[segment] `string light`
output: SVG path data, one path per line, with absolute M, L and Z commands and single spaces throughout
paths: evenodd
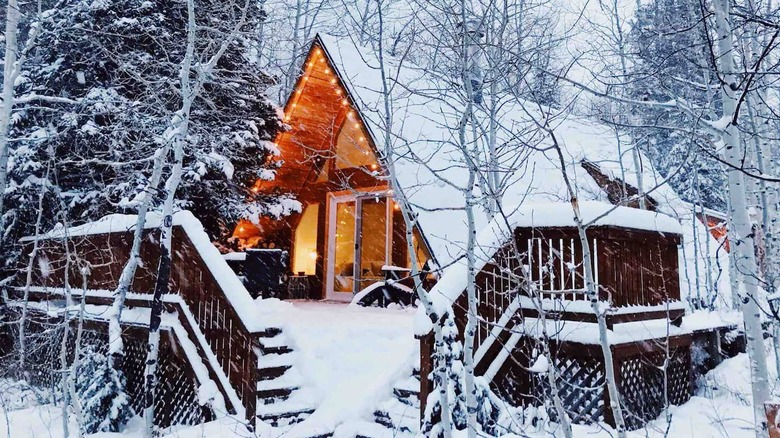
M 345 107 L 348 103 L 349 102 L 345 99 L 342 99 L 342 105 L 345 105 Z

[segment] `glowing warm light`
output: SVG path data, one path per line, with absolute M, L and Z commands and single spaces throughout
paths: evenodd
M 306 82 L 308 79 L 307 75 L 306 77 L 305 75 L 302 79 L 303 82 Z
M 359 128 L 360 127 L 359 123 L 355 123 L 354 126 L 355 128 Z
M 337 82 L 336 78 L 334 78 L 330 81 L 332 84 L 336 84 Z
M 378 169 L 378 165 L 376 164 L 371 164 L 370 167 L 371 170 L 376 170 Z
M 251 190 L 254 193 L 258 193 L 259 191 L 258 187 L 252 187 Z
M 315 50 L 315 52 L 318 56 L 319 55 L 321 54 L 321 51 L 319 48 Z
M 362 137 L 359 137 L 359 141 L 365 141 L 365 137 L 364 136 L 360 136 Z
M 337 91 L 337 95 L 341 95 L 342 94 L 342 90 L 338 89 Z
M 331 72 L 331 70 L 327 68 L 324 71 L 325 74 L 330 74 Z
M 400 210 L 400 206 L 399 204 L 394 202 L 393 205 L 393 209 L 396 211 Z
M 295 91 L 297 92 L 295 93 L 300 94 L 302 91 L 302 89 L 299 89 Z
M 245 228 L 242 224 L 240 227 L 239 225 L 237 229 L 238 233 L 243 233 L 245 230 Z
M 342 105 L 347 105 L 348 103 L 349 102 L 345 99 L 342 100 Z
M 355 112 L 352 110 L 350 110 L 348 113 L 348 117 L 352 118 L 353 116 L 354 118 Z

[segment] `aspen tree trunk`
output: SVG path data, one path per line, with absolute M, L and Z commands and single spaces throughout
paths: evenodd
M 26 378 L 25 366 L 27 353 L 26 324 L 28 310 L 30 289 L 32 284 L 32 276 L 34 263 L 36 259 L 39 248 L 39 240 L 43 211 L 43 203 L 47 189 L 46 185 L 49 175 L 49 168 L 47 168 L 46 175 L 44 179 L 45 183 L 41 184 L 37 207 L 38 211 L 35 226 L 35 233 L 33 243 L 33 247 L 30 253 L 26 269 L 26 278 L 23 296 L 23 302 L 22 313 L 19 323 L 19 357 L 18 364 L 20 373 Z
M 465 195 L 468 230 L 466 253 L 468 278 L 466 290 L 468 303 L 467 321 L 464 336 L 464 360 L 466 403 L 468 418 L 467 425 L 469 438 L 475 438 L 477 422 L 476 413 L 478 409 L 474 379 L 474 363 L 473 359 L 477 312 L 477 304 L 475 278 L 477 273 L 475 268 L 476 264 L 475 252 L 476 248 L 476 229 L 474 213 L 476 202 L 473 191 L 476 180 L 475 174 L 479 170 L 474 168 L 473 162 L 469 162 L 469 171 L 468 184 Z M 460 137 L 464 154 L 468 161 L 465 139 L 465 124 L 470 111 L 471 104 L 467 104 L 469 108 L 464 116 Z
M 550 387 L 554 407 L 558 415 L 558 420 L 565 438 L 572 438 L 573 435 L 571 423 L 566 411 L 559 393 L 557 384 L 558 370 L 555 364 L 553 356 L 550 350 L 550 339 L 547 327 L 546 313 L 542 304 L 543 298 L 536 287 L 526 280 L 531 277 L 525 274 L 526 279 L 525 283 L 528 285 L 525 289 L 535 291 L 534 295 L 538 298 L 538 306 L 537 310 L 540 316 L 540 320 L 542 331 L 542 349 L 548 363 L 548 369 L 545 373 Z
M 42 14 L 42 0 L 37 0 L 38 21 L 31 24 L 28 36 L 24 47 L 20 50 L 18 42 L 18 29 L 21 18 L 21 13 L 19 9 L 18 0 L 8 0 L 6 18 L 5 35 L 4 71 L 2 93 L 2 102 L 0 102 L 0 237 L 5 231 L 4 218 L 5 207 L 4 196 L 8 184 L 9 138 L 11 117 L 15 101 L 14 85 L 20 74 L 28 52 L 35 43 L 42 26 L 41 20 Z
M 714 0 L 715 26 L 722 79 L 720 94 L 723 116 L 730 120 L 721 137 L 725 147 L 724 160 L 731 166 L 727 170 L 731 214 L 735 237 L 731 249 L 735 254 L 736 270 L 739 274 L 742 288 L 742 309 L 750 359 L 752 386 L 752 398 L 757 436 L 764 436 L 767 427 L 763 404 L 769 399 L 769 383 L 765 351 L 762 333 L 760 309 L 757 302 L 759 289 L 758 278 L 759 272 L 754 252 L 753 230 L 747 210 L 745 176 L 739 169 L 744 152 L 744 147 L 737 124 L 738 98 L 737 92 L 740 88 L 736 76 L 732 73 L 735 67 L 733 61 L 734 39 L 733 31 L 730 21 L 730 0 Z
M 569 178 L 564 157 L 559 145 L 552 132 L 549 131 L 558 157 L 562 175 L 569 195 L 575 222 L 578 230 L 579 240 L 582 250 L 586 286 L 592 310 L 597 317 L 600 344 L 604 358 L 605 372 L 605 379 L 610 401 L 609 407 L 612 411 L 618 436 L 622 438 L 626 438 L 626 427 L 618 388 L 617 388 L 613 357 L 608 337 L 608 331 L 605 314 L 600 305 L 598 286 L 595 281 L 593 269 L 593 260 L 585 228 L 582 219 L 577 198 Z
M 68 389 L 79 429 L 78 430 L 78 436 L 82 437 L 84 432 L 83 427 L 81 403 L 76 392 L 75 384 L 81 357 L 81 342 L 83 334 L 83 326 L 86 304 L 86 298 L 88 287 L 88 280 L 90 272 L 89 265 L 85 265 L 80 270 L 82 277 L 82 286 L 76 334 L 74 345 L 74 355 L 68 377 Z
M 138 207 L 133 242 L 128 260 L 124 266 L 115 290 L 113 294 L 113 300 L 109 315 L 109 351 L 112 365 L 116 370 L 120 366 L 124 352 L 121 331 L 121 315 L 124 308 L 125 299 L 140 262 L 140 251 L 146 224 L 147 214 L 152 204 L 154 194 L 159 186 L 165 161 L 170 147 L 166 144 L 155 151 L 153 171 L 141 195 L 141 199 Z
M 162 297 L 169 293 L 172 264 L 172 243 L 173 211 L 176 193 L 181 180 L 184 155 L 184 145 L 187 138 L 192 104 L 201 91 L 204 84 L 230 44 L 232 44 L 246 21 L 246 14 L 251 0 L 245 0 L 241 15 L 229 34 L 225 36 L 218 49 L 208 61 L 197 68 L 197 80 L 193 83 L 190 77 L 193 67 L 195 48 L 196 29 L 194 0 L 187 0 L 188 17 L 186 50 L 180 71 L 180 80 L 182 107 L 172 117 L 171 126 L 164 135 L 164 142 L 173 144 L 174 163 L 171 174 L 166 182 L 165 191 L 166 197 L 163 206 L 160 243 L 160 257 L 150 317 L 148 347 L 145 374 L 145 391 L 144 414 L 146 425 L 145 431 L 147 438 L 151 438 L 154 431 L 154 408 L 156 385 L 156 374 L 159 349 L 159 330 L 163 308 Z
M 12 111 L 14 103 L 14 83 L 19 71 L 17 63 L 18 37 L 18 27 L 21 15 L 18 6 L 17 0 L 8 0 L 6 17 L 5 32 L 4 76 L 2 94 L 2 105 L 0 109 L 0 238 L 4 233 L 4 195 L 7 184 L 7 179 L 9 152 L 8 138 Z
M 69 241 L 69 236 L 67 232 L 64 237 L 65 245 L 65 254 L 66 260 L 64 270 L 64 287 L 65 311 L 63 316 L 64 330 L 63 336 L 60 347 L 60 366 L 62 374 L 62 405 L 61 409 L 63 432 L 64 438 L 69 438 L 70 434 L 69 425 L 69 416 L 70 394 L 68 390 L 69 384 L 68 374 L 65 374 L 68 367 L 67 349 L 70 332 L 70 308 L 72 305 L 72 294 L 69 281 L 71 260 Z M 64 230 L 67 230 L 67 222 L 65 222 Z
M 146 438 L 152 438 L 154 429 L 154 408 L 157 379 L 156 374 L 158 364 L 160 327 L 162 311 L 162 296 L 168 293 L 172 267 L 172 241 L 173 211 L 175 196 L 181 178 L 183 162 L 183 148 L 187 133 L 191 106 L 194 96 L 190 76 L 194 53 L 196 25 L 195 21 L 194 0 L 187 0 L 188 19 L 187 40 L 186 50 L 180 73 L 182 107 L 173 117 L 168 140 L 173 143 L 174 164 L 172 172 L 166 184 L 166 198 L 163 207 L 160 242 L 160 257 L 150 316 L 148 345 L 145 374 L 145 391 L 144 414 L 146 425 Z
M 379 66 L 382 80 L 382 97 L 384 109 L 384 159 L 391 185 L 394 189 L 394 199 L 399 203 L 404 221 L 407 251 L 410 256 L 411 272 L 415 291 L 420 300 L 427 315 L 433 323 L 434 339 L 435 345 L 440 347 L 443 342 L 443 335 L 440 321 L 441 315 L 437 314 L 430 297 L 423 286 L 417 253 L 414 243 L 414 235 L 415 221 L 412 215 L 411 206 L 405 195 L 400 189 L 395 171 L 392 141 L 393 115 L 391 104 L 390 91 L 384 59 L 384 49 L 383 45 L 384 29 L 383 12 L 379 4 L 379 32 L 378 45 Z M 441 418 L 445 438 L 449 438 L 451 434 L 451 416 L 449 407 L 448 386 L 448 371 L 444 365 L 444 361 L 440 360 L 440 366 L 435 369 L 442 384 L 440 390 Z M 429 377 L 420 375 L 421 379 Z

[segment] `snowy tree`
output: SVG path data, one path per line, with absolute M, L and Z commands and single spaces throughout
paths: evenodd
M 129 397 L 125 391 L 125 378 L 111 366 L 108 358 L 93 348 L 85 348 L 76 373 L 75 388 L 79 401 L 83 433 L 112 432 L 119 432 L 132 415 Z
M 674 98 L 681 98 L 693 106 L 714 109 L 717 90 L 717 77 L 713 56 L 708 56 L 710 36 L 699 5 L 694 2 L 671 0 L 656 0 L 638 5 L 632 26 L 626 38 L 631 56 L 628 75 L 620 80 L 628 88 L 627 95 L 637 100 L 665 101 Z M 634 135 L 643 151 L 661 173 L 685 200 L 721 211 L 726 209 L 725 177 L 716 158 L 702 152 L 696 138 L 684 132 L 652 127 L 674 124 L 669 117 L 680 117 L 655 108 L 640 108 L 635 110 L 633 124 L 647 128 L 637 130 Z M 691 123 L 695 123 L 694 116 L 682 115 Z

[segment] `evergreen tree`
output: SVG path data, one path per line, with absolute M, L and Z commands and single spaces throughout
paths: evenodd
M 708 41 L 699 6 L 683 0 L 655 0 L 638 6 L 628 40 L 634 60 L 630 73 L 629 90 L 630 97 L 640 100 L 667 101 L 671 99 L 683 99 L 704 115 L 713 110 L 717 88 L 714 61 L 708 54 Z M 686 121 L 680 122 L 679 117 L 685 117 L 691 126 L 697 122 L 688 116 L 659 109 L 637 108 L 632 120 L 634 124 L 650 128 L 636 130 L 634 137 L 644 153 L 648 155 L 657 169 L 686 201 L 725 211 L 726 203 L 725 178 L 718 161 L 714 158 L 716 151 L 704 150 L 707 146 L 698 144 L 696 136 L 684 131 L 665 129 L 669 126 L 686 126 Z
M 178 0 L 77 0 L 66 2 L 46 15 L 46 22 L 17 85 L 17 95 L 57 96 L 57 101 L 47 100 L 15 108 L 13 117 L 7 228 L 2 244 L 19 255 L 18 238 L 32 233 L 37 196 L 42 186 L 47 190 L 44 230 L 64 221 L 71 225 L 93 220 L 124 207 L 132 214 L 134 203 L 150 172 L 154 152 L 159 147 L 174 112 L 181 106 L 181 94 L 177 88 L 187 35 L 186 1 Z M 248 2 L 244 27 L 232 32 L 244 11 L 244 2 L 235 3 L 207 0 L 198 1 L 196 45 L 200 56 L 195 65 L 205 64 L 225 39 L 231 41 L 194 102 L 185 152 L 184 179 L 179 190 L 180 207 L 191 209 L 214 241 L 224 240 L 236 220 L 267 215 L 280 216 L 295 210 L 299 205 L 283 193 L 256 195 L 251 189 L 258 179 L 272 179 L 280 163 L 273 140 L 284 126 L 279 109 L 267 99 L 264 93 L 273 80 L 258 67 L 253 57 L 258 27 L 266 15 L 257 3 Z M 6 261 L 13 265 L 18 258 L 12 255 Z M 50 166 L 49 181 L 42 180 Z
M 83 432 L 90 434 L 100 432 L 120 432 L 132 415 L 129 396 L 125 393 L 125 378 L 120 372 L 111 367 L 107 357 L 92 348 L 86 348 L 77 371 L 75 386 L 81 408 Z

